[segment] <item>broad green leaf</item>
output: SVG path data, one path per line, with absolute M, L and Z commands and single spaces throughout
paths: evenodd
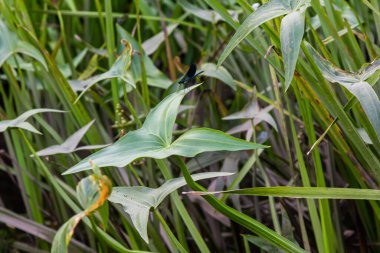
M 297 187 L 279 186 L 274 187 L 259 187 L 242 189 L 226 191 L 210 192 L 189 192 L 186 194 L 192 194 L 205 195 L 222 193 L 227 194 L 249 195 L 258 196 L 270 196 L 277 197 L 298 198 L 321 199 L 346 199 L 369 200 L 380 200 L 380 190 L 366 189 L 342 188 L 311 187 Z
M 306 43 L 306 46 L 313 57 L 322 74 L 328 81 L 341 84 L 343 86 L 357 98 L 373 127 L 376 132 L 379 139 L 380 139 L 380 101 L 378 96 L 372 86 L 368 82 L 364 81 L 374 75 L 380 68 L 380 61 L 376 60 L 369 64 L 365 64 L 358 73 L 351 73 L 343 71 L 322 57 L 310 44 Z
M 171 193 L 186 184 L 186 180 L 182 177 L 166 181 L 163 185 L 155 189 L 142 186 L 128 187 L 113 187 L 111 195 L 108 200 L 114 203 L 121 204 L 125 212 L 129 214 L 134 225 L 142 238 L 148 243 L 147 227 L 149 215 L 149 210 L 152 208 L 157 208 L 160 203 Z M 193 180 L 195 181 L 203 179 L 232 175 L 234 173 L 218 172 L 209 172 L 207 173 L 201 173 L 192 175 Z
M 144 51 L 147 55 L 150 55 L 154 53 L 164 41 L 165 39 L 164 32 L 162 31 L 147 40 L 142 44 L 142 47 Z M 174 30 L 175 30 L 178 25 L 178 23 L 170 25 L 167 28 L 167 32 L 169 36 Z
M 125 166 L 138 158 L 147 157 L 161 159 L 174 155 L 179 155 L 187 157 L 192 157 L 200 153 L 210 151 L 230 151 L 247 150 L 259 148 L 264 148 L 265 146 L 244 141 L 233 137 L 220 131 L 203 128 L 198 128 L 192 129 L 186 132 L 172 143 L 172 132 L 178 110 L 181 102 L 184 96 L 199 85 L 191 86 L 193 87 L 178 91 L 168 96 L 157 105 L 148 115 L 143 125 L 140 129 L 130 132 L 117 141 L 116 143 L 91 155 L 62 174 L 68 174 L 90 169 L 89 162 L 91 160 L 100 167 L 114 166 L 119 167 Z
M 93 174 L 83 179 L 78 183 L 77 188 L 77 197 L 83 208 L 83 210 L 71 218 L 63 225 L 59 229 L 54 238 L 51 251 L 53 253 L 63 253 L 68 252 L 67 249 L 75 229 L 78 224 L 82 219 L 90 214 L 103 205 L 110 195 L 112 190 L 112 186 L 110 180 L 106 176 L 99 174 Z
M 236 138 L 217 130 L 205 128 L 196 128 L 188 131 L 181 136 L 175 141 L 172 144 L 169 149 L 171 149 L 171 155 L 179 155 L 187 157 L 193 157 L 199 153 L 215 151 L 233 151 L 248 150 L 269 147 L 262 145 L 258 144 L 249 142 Z
M 283 15 L 288 14 L 291 10 L 288 5 L 287 5 L 281 0 L 273 0 L 259 7 L 256 11 L 249 15 L 243 23 L 238 29 L 224 50 L 219 59 L 217 65 L 220 66 L 230 54 L 234 48 L 238 46 L 241 41 L 246 37 L 256 28 L 267 21 Z
M 296 66 L 297 61 L 299 54 L 300 47 L 304 32 L 305 14 L 305 7 L 303 9 L 291 12 L 282 19 L 280 33 L 281 48 L 284 61 L 285 71 L 285 91 L 287 90 L 291 83 Z
M 18 38 L 17 34 L 9 30 L 4 21 L 1 18 L 0 21 L 0 68 L 4 62 L 11 56 L 17 53 L 28 55 L 36 60 L 47 70 L 47 65 L 45 60 L 43 56 L 39 50 L 24 40 Z
M 25 112 L 15 119 L 11 120 L 6 120 L 0 121 L 0 132 L 4 132 L 8 128 L 19 128 L 24 129 L 38 134 L 42 134 L 38 130 L 33 127 L 30 123 L 26 122 L 25 121 L 30 117 L 38 113 L 49 112 L 55 112 L 64 113 L 65 111 L 58 110 L 52 109 L 43 108 L 39 109 L 33 109 L 26 112 Z
M 210 77 L 216 78 L 223 82 L 229 86 L 234 90 L 236 90 L 236 84 L 230 73 L 228 72 L 229 71 L 222 66 L 221 66 L 218 68 L 215 64 L 211 63 L 203 63 L 200 69 L 204 71 L 204 72 L 202 75 Z
M 37 156 L 46 156 L 58 154 L 66 154 L 74 152 L 79 150 L 83 150 L 98 149 L 103 148 L 109 145 L 95 145 L 85 146 L 77 148 L 81 140 L 88 130 L 91 127 L 95 120 L 93 120 L 87 124 L 80 129 L 64 141 L 62 144 L 58 145 L 54 145 L 36 152 Z
M 84 87 L 84 89 L 77 98 L 74 103 L 76 103 L 84 94 L 89 89 L 94 85 L 99 82 L 106 79 L 119 78 L 127 82 L 128 80 L 127 73 L 128 69 L 131 64 L 132 50 L 131 44 L 127 41 L 124 40 L 123 43 L 125 46 L 121 55 L 117 58 L 115 62 L 112 66 L 108 71 L 98 75 L 92 77 L 86 80 L 80 80 L 70 81 L 70 85 L 75 86 Z
M 132 54 L 132 61 L 131 68 L 130 72 L 132 73 L 132 80 L 133 84 L 134 84 L 142 80 L 141 61 L 141 57 L 143 57 L 145 65 L 147 77 L 148 85 L 156 87 L 165 89 L 169 87 L 173 82 L 163 73 L 156 67 L 152 61 L 145 52 L 140 52 L 140 54 Z M 139 48 L 138 43 L 127 31 L 117 24 L 116 27 L 119 35 L 122 39 L 126 39 L 132 46 L 135 50 Z

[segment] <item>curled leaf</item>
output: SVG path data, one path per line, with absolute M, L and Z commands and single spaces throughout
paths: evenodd
M 111 193 L 112 189 L 112 184 L 110 180 L 104 175 L 98 174 L 93 174 L 81 180 L 81 182 L 77 186 L 76 193 L 77 191 L 77 197 L 79 201 L 84 209 L 87 215 L 91 213 L 104 204 L 107 199 Z
M 132 52 L 132 48 L 131 44 L 127 41 L 123 39 L 124 48 L 120 56 L 116 60 L 112 66 L 108 71 L 98 75 L 91 77 L 86 80 L 81 80 L 69 81 L 70 85 L 76 87 L 80 87 L 84 88 L 84 89 L 77 98 L 74 103 L 76 103 L 84 94 L 89 89 L 94 85 L 99 82 L 106 79 L 119 78 L 127 82 L 128 80 L 127 71 L 131 63 Z
M 112 190 L 112 185 L 110 180 L 106 176 L 99 174 L 93 174 L 81 180 L 77 186 L 77 197 L 83 208 L 83 210 L 71 218 L 63 225 L 59 229 L 54 238 L 51 251 L 53 253 L 62 253 L 67 252 L 67 248 L 75 229 L 78 224 L 82 219 L 90 214 L 103 205 L 110 195 Z
M 143 58 L 145 65 L 148 85 L 164 89 L 168 88 L 172 82 L 167 76 L 156 67 L 145 51 L 132 55 L 132 62 L 128 77 L 130 76 L 129 80 L 133 85 L 138 82 L 142 80 L 141 58 Z M 124 29 L 119 25 L 117 23 L 116 27 L 118 33 L 121 38 L 129 41 L 134 49 L 139 48 L 138 43 L 131 34 L 130 34 Z

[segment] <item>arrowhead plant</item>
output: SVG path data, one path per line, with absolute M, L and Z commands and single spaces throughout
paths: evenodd
M 199 86 L 199 84 L 176 92 L 168 96 L 163 100 L 148 114 L 144 123 L 140 129 L 130 132 L 121 138 L 114 144 L 95 153 L 86 158 L 62 174 L 70 174 L 91 169 L 89 161 L 92 161 L 100 167 L 106 167 L 111 166 L 118 167 L 122 167 L 127 165 L 136 159 L 144 157 L 159 159 L 166 158 L 173 155 L 177 155 L 187 157 L 193 157 L 199 153 L 215 151 L 232 151 L 249 150 L 267 147 L 262 145 L 235 138 L 221 131 L 205 128 L 194 128 L 187 131 L 174 141 L 172 136 L 173 128 L 181 101 L 187 93 Z

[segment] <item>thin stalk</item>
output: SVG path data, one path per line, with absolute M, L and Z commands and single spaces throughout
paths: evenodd
M 137 33 L 138 41 L 139 51 L 141 55 L 140 61 L 141 63 L 141 78 L 142 76 L 141 85 L 142 95 L 144 99 L 146 107 L 149 109 L 150 107 L 150 103 L 149 90 L 147 81 L 147 77 L 144 59 L 142 56 L 143 51 L 141 33 L 140 10 L 140 0 L 135 0 L 136 8 L 136 19 Z
M 105 0 L 106 24 L 106 32 L 107 36 L 106 37 L 107 42 L 108 62 L 110 68 L 113 64 L 115 60 L 114 54 L 115 44 L 115 39 L 113 22 L 112 13 L 112 1 Z M 112 99 L 115 112 L 117 110 L 119 103 L 119 87 L 118 82 L 116 78 L 113 78 L 111 81 Z M 115 113 L 115 118 L 115 122 L 118 122 L 120 117 L 119 117 L 117 113 Z

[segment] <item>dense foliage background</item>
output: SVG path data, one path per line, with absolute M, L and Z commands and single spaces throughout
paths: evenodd
M 173 1 L 169 0 L 99 1 L 82 0 L 41 1 L 0 0 L 0 188 L 0 252 L 50 252 L 55 233 L 65 222 L 54 252 L 63 252 L 67 234 L 74 233 L 68 252 L 257 252 L 304 251 L 313 252 L 379 252 L 380 243 L 380 209 L 378 192 L 372 191 L 323 192 L 324 187 L 377 189 L 380 181 L 380 110 L 378 78 L 380 47 L 380 2 L 376 0 L 310 0 L 272 0 L 268 1 L 234 0 Z M 234 142 L 203 150 L 208 141 L 189 140 L 197 156 L 187 155 L 151 158 L 140 158 L 125 166 L 109 167 L 120 159 L 144 146 L 140 139 L 121 147 L 113 145 L 106 160 L 100 156 L 102 168 L 73 174 L 60 175 L 89 155 L 141 127 L 151 109 L 175 92 L 196 83 L 204 83 L 184 96 L 173 130 L 174 140 L 196 126 L 220 130 L 241 139 L 269 146 L 234 146 Z M 124 212 L 121 205 L 106 201 L 112 186 L 143 186 L 157 188 L 172 178 L 186 176 L 186 170 L 192 174 L 206 172 L 234 172 L 233 176 L 226 177 L 204 176 L 199 183 L 210 191 L 277 186 L 322 187 L 317 189 L 295 189 L 294 193 L 284 193 L 282 189 L 257 193 L 244 192 L 240 195 L 216 194 L 217 199 L 193 194 L 181 195 L 182 191 L 203 190 L 186 178 L 188 186 L 172 188 L 170 197 L 152 203 L 134 191 L 127 208 L 141 201 L 149 202 L 147 211 L 151 206 L 146 238 L 133 216 Z M 203 73 L 183 84 L 179 84 L 192 62 Z M 62 111 L 41 110 L 14 121 L 21 113 L 38 108 L 48 108 Z M 157 115 L 150 128 L 162 129 L 161 116 Z M 281 198 L 287 196 L 304 197 L 308 195 L 325 199 Z M 73 216 L 83 218 L 74 231 Z M 164 110 L 177 115 L 176 106 Z

